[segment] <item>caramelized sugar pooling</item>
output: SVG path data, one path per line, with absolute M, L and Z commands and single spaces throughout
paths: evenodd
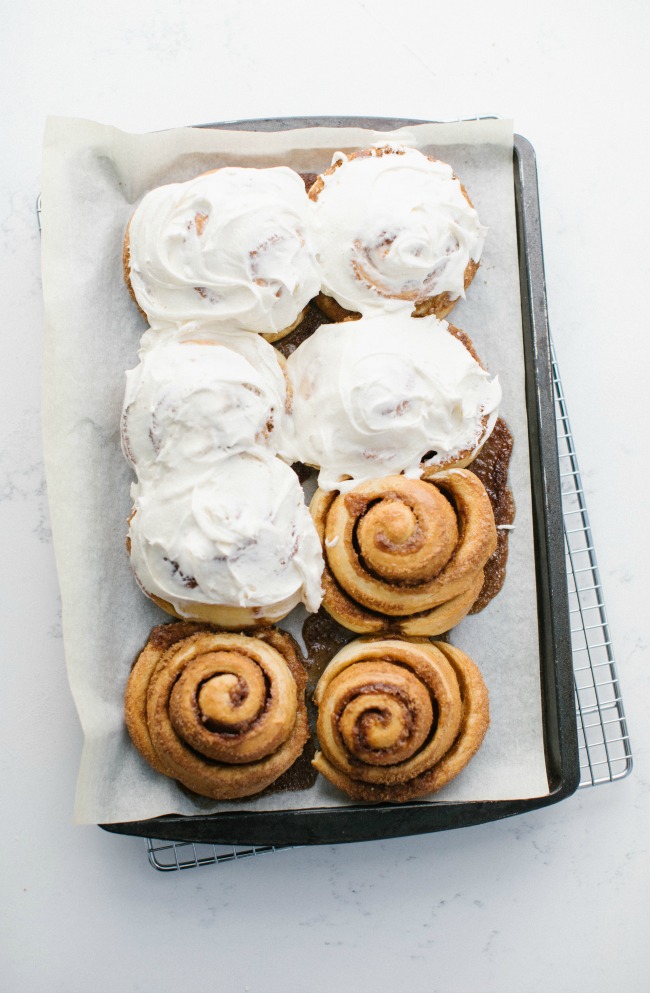
M 316 749 L 313 732 L 308 739 L 301 754 L 289 768 L 260 794 L 265 796 L 275 793 L 300 791 L 309 789 L 314 786 L 318 777 L 317 771 L 312 764 Z M 297 643 L 294 643 L 300 659 L 306 671 L 308 680 L 305 695 L 308 718 L 311 727 L 313 706 L 311 699 L 313 692 L 311 685 L 310 658 L 305 658 Z
M 317 613 L 309 616 L 304 623 L 302 631 L 307 653 L 304 662 L 307 673 L 306 702 L 309 722 L 312 733 L 304 748 L 303 752 L 292 766 L 264 791 L 264 795 L 279 792 L 291 792 L 309 789 L 314 785 L 318 777 L 317 771 L 311 763 L 315 753 L 315 731 L 317 712 L 313 702 L 313 694 L 320 676 L 333 656 L 346 644 L 355 637 L 354 633 L 346 630 L 339 625 L 321 608 Z
M 300 344 L 312 335 L 318 328 L 322 324 L 333 323 L 330 319 L 317 308 L 314 304 L 310 303 L 307 307 L 304 317 L 293 331 L 288 334 L 274 343 L 274 347 L 286 358 L 290 356 Z
M 300 791 L 309 789 L 314 786 L 318 777 L 317 769 L 311 764 L 315 753 L 314 737 L 311 733 L 302 752 L 293 764 L 274 782 L 258 795 L 267 795 L 275 793 Z M 312 708 L 311 699 L 313 692 L 310 688 L 311 679 L 309 658 L 305 659 L 302 652 L 296 642 L 295 646 L 301 662 L 307 671 L 308 681 L 305 696 L 309 721 L 311 726 L 312 718 L 311 712 Z
M 308 709 L 316 686 L 325 668 L 337 652 L 356 637 L 356 634 L 340 625 L 321 607 L 317 613 L 309 616 L 303 624 L 302 633 L 307 655 L 305 662 L 307 673 L 307 693 Z
M 280 792 L 291 792 L 309 789 L 314 786 L 318 776 L 317 771 L 312 765 L 315 749 L 313 734 L 308 740 L 301 754 L 291 767 L 259 795 L 267 795 Z
M 470 610 L 470 614 L 478 613 L 499 593 L 505 580 L 508 551 L 509 526 L 513 524 L 515 516 L 515 504 L 513 495 L 507 484 L 509 464 L 513 447 L 513 437 L 504 421 L 498 417 L 492 433 L 476 458 L 468 467 L 483 483 L 492 505 L 497 531 L 497 548 L 484 567 L 485 580 L 479 596 Z

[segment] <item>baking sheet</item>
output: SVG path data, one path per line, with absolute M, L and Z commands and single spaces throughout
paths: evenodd
M 512 170 L 512 124 L 503 120 L 409 127 L 393 133 L 325 128 L 269 133 L 184 129 L 151 135 L 131 135 L 91 122 L 52 118 L 45 134 L 42 189 L 43 273 L 46 318 L 43 375 L 43 408 L 46 464 L 54 541 L 62 595 L 65 649 L 70 683 L 85 734 L 74 819 L 82 823 L 138 820 L 172 812 L 189 814 L 230 809 L 273 810 L 347 805 L 349 801 L 321 779 L 310 791 L 277 794 L 235 804 L 191 799 L 172 782 L 151 771 L 131 746 L 123 726 L 122 695 L 129 669 L 153 625 L 168 619 L 135 587 L 124 548 L 131 476 L 118 444 L 125 370 L 136 364 L 139 338 L 145 327 L 122 282 L 121 247 L 124 229 L 134 207 L 148 188 L 183 179 L 220 165 L 289 165 L 301 172 L 319 172 L 328 166 L 334 152 L 396 138 L 449 161 L 468 188 L 482 221 L 489 229 L 482 265 L 465 301 L 458 303 L 451 319 L 471 336 L 481 358 L 501 380 L 505 397 L 501 412 L 516 438 L 510 477 L 517 505 L 516 529 L 511 533 L 508 576 L 504 589 L 483 613 L 464 620 L 449 639 L 476 659 L 490 689 L 492 723 L 483 747 L 467 769 L 431 801 L 504 800 L 541 796 L 548 793 L 542 719 L 522 338 Z M 280 625 L 299 635 L 300 610 Z

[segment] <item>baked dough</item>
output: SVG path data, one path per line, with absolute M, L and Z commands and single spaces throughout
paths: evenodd
M 319 709 L 317 725 L 319 748 L 312 763 L 330 782 L 356 800 L 380 802 L 407 802 L 436 792 L 463 770 L 481 746 L 489 724 L 488 692 L 478 668 L 466 654 L 447 643 L 416 640 L 359 638 L 347 645 L 331 661 L 317 685 L 314 700 Z
M 317 490 L 309 506 L 322 544 L 325 561 L 323 606 L 338 623 L 357 633 L 397 632 L 410 636 L 433 636 L 447 631 L 468 613 L 483 585 L 483 568 L 498 542 L 490 500 L 480 480 L 468 469 L 450 469 L 419 480 L 396 475 L 365 483 L 344 495 Z
M 478 270 L 486 229 L 481 225 L 469 195 L 449 165 L 412 148 L 388 144 L 345 154 L 337 153 L 331 167 L 316 180 L 308 194 L 314 205 L 314 239 L 321 271 L 321 292 L 316 303 L 335 321 L 366 315 L 370 309 L 403 307 L 413 316 L 446 316 L 470 285 Z
M 269 786 L 296 761 L 309 736 L 304 696 L 306 677 L 296 644 L 290 635 L 268 627 L 254 636 L 225 632 L 202 625 L 184 622 L 156 627 L 130 673 L 125 695 L 125 721 L 134 746 L 155 770 L 176 780 L 195 793 L 214 799 L 234 799 L 254 795 Z

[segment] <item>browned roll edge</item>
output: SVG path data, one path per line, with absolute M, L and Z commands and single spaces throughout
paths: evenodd
M 347 794 L 351 799 L 370 802 L 388 802 L 403 803 L 435 793 L 444 787 L 464 769 L 481 747 L 490 723 L 488 692 L 479 669 L 473 661 L 460 649 L 442 642 L 432 641 L 432 645 L 441 652 L 452 666 L 459 681 L 463 710 L 460 730 L 451 748 L 432 768 L 408 782 L 391 785 L 372 784 L 353 779 L 340 771 L 318 750 L 312 762 L 316 769 L 336 787 Z
M 337 493 L 324 493 L 318 489 L 312 501 L 310 508 L 323 549 L 324 557 L 324 568 L 322 582 L 324 591 L 323 608 L 340 624 L 353 632 L 370 634 L 392 632 L 407 636 L 435 636 L 447 631 L 468 614 L 482 587 L 484 578 L 483 569 L 478 567 L 473 579 L 465 588 L 441 603 L 425 610 L 409 614 L 391 616 L 372 609 L 358 602 L 340 584 L 330 566 L 325 538 L 327 515 Z M 496 546 L 496 530 L 492 518 L 492 526 L 482 566 Z M 426 481 L 430 484 L 437 484 L 437 474 Z
M 335 162 L 323 173 L 319 175 L 308 191 L 309 198 L 316 202 L 325 185 L 324 178 L 332 174 L 345 162 L 374 155 L 378 157 L 388 154 L 403 154 L 399 148 L 388 145 L 379 148 L 358 150 L 347 155 L 345 160 L 340 159 Z M 440 319 L 445 318 L 452 310 L 460 298 L 452 298 L 448 291 L 417 301 L 412 313 L 412 317 L 422 317 L 432 315 Z M 361 315 L 357 312 L 346 309 L 333 297 L 320 292 L 314 301 L 324 314 L 337 323 L 359 319 Z M 481 263 L 470 259 L 464 273 L 464 289 L 466 292 L 478 272 Z M 463 195 L 470 207 L 474 207 L 467 190 L 454 173 L 452 177 L 458 181 Z M 424 156 L 433 162 L 440 161 L 431 156 Z
M 269 627 L 249 633 L 239 632 L 245 637 L 264 641 L 281 655 L 293 677 L 297 692 L 297 712 L 293 730 L 282 748 L 284 752 L 281 768 L 273 768 L 272 775 L 251 776 L 250 785 L 238 786 L 234 789 L 222 788 L 216 781 L 214 789 L 202 789 L 203 783 L 191 775 L 170 776 L 170 769 L 164 757 L 157 752 L 149 728 L 147 717 L 147 692 L 150 681 L 159 664 L 163 663 L 185 640 L 206 634 L 234 634 L 215 626 L 185 621 L 160 625 L 153 629 L 147 643 L 135 662 L 130 674 L 125 691 L 125 723 L 133 744 L 146 761 L 158 772 L 171 778 L 175 778 L 193 792 L 215 799 L 236 799 L 251 796 L 266 788 L 293 764 L 302 751 L 309 736 L 309 732 L 305 700 L 306 674 L 296 642 L 288 633 Z M 237 768 L 254 773 L 264 765 L 265 761 Z M 224 763 L 209 762 L 217 774 Z

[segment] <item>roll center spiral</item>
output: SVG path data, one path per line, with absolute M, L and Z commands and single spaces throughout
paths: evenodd
M 390 581 L 417 582 L 429 580 L 442 569 L 452 556 L 458 540 L 458 531 L 455 514 L 452 507 L 445 497 L 432 486 L 419 480 L 399 479 L 399 489 L 381 495 L 380 499 L 368 505 L 366 511 L 357 517 L 355 532 L 356 540 L 363 563 L 376 575 Z
M 387 550 L 397 550 L 396 546 L 402 546 L 407 545 L 409 550 L 421 537 L 421 530 L 412 508 L 397 500 L 387 500 L 377 504 L 373 505 L 359 524 L 358 535 L 362 547 L 368 542 L 372 543 Z
M 346 678 L 332 683 L 340 703 L 336 707 L 338 731 L 342 743 L 351 759 L 375 766 L 395 765 L 412 757 L 426 742 L 434 723 L 433 707 L 429 691 L 414 674 L 397 667 L 388 672 L 386 664 L 360 663 L 348 670 Z
M 251 712 L 249 686 L 237 676 L 230 674 L 223 674 L 212 678 L 201 685 L 198 694 L 197 700 L 201 718 L 206 724 L 219 724 L 228 723 L 228 718 L 233 718 L 237 723 L 252 718 L 258 707 L 253 700 L 255 711 Z
M 198 720 L 208 728 L 213 730 L 234 731 L 255 720 L 263 707 L 266 696 L 266 685 L 263 673 L 253 660 L 240 653 L 223 651 L 209 653 L 199 656 L 189 664 L 180 678 L 173 692 L 177 707 L 188 707 L 190 699 L 195 698 Z

